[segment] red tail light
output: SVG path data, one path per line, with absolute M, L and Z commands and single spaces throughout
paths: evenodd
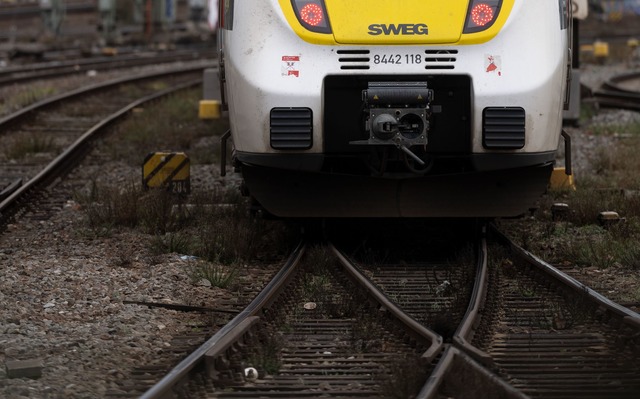
M 301 25 L 312 32 L 323 33 L 331 33 L 331 30 L 327 14 L 325 5 L 323 0 L 292 0 L 292 4 L 296 15 Z
M 494 16 L 494 11 L 490 6 L 485 3 L 481 3 L 474 6 L 471 12 L 471 21 L 475 24 L 479 26 L 484 26 L 492 21 Z
M 300 16 L 303 22 L 314 27 L 317 27 L 321 25 L 324 19 L 322 8 L 318 5 L 314 3 L 309 3 L 302 8 L 300 12 Z
M 471 0 L 470 3 L 463 33 L 473 33 L 485 30 L 492 26 L 496 19 L 499 13 L 502 1 L 503 0 Z

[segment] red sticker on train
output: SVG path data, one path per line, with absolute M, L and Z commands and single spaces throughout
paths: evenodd
M 290 76 L 299 77 L 300 73 L 299 68 L 300 56 L 282 56 L 282 61 L 281 72 L 282 76 Z
M 502 76 L 502 62 L 500 56 L 485 54 L 485 69 L 487 73 L 495 74 L 498 76 Z

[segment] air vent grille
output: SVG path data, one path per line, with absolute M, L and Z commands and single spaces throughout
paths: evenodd
M 342 70 L 367 70 L 371 67 L 369 65 L 370 59 L 370 50 L 337 50 L 338 58 L 339 63 Z
M 281 150 L 308 149 L 312 146 L 313 121 L 311 108 L 272 108 L 270 115 L 270 144 L 272 148 Z
M 425 69 L 429 70 L 433 70 L 454 69 L 457 58 L 458 50 L 429 49 L 431 50 L 425 50 Z
M 525 110 L 520 107 L 491 107 L 483 109 L 483 147 L 490 149 L 519 149 L 524 147 L 525 143 L 525 123 L 526 117 Z

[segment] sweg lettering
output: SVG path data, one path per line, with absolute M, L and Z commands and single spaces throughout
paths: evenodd
M 368 26 L 369 30 L 367 34 L 376 36 L 382 34 L 387 35 L 428 35 L 428 26 L 425 24 L 372 24 Z

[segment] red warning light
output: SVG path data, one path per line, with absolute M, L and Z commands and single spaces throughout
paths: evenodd
M 309 3 L 304 6 L 300 11 L 300 17 L 302 21 L 311 26 L 316 27 L 323 23 L 324 17 L 323 10 L 318 4 L 314 3 Z
M 488 4 L 484 3 L 481 3 L 474 6 L 471 12 L 471 18 L 474 24 L 478 26 L 483 26 L 487 24 L 493 20 L 494 16 L 494 12 L 492 8 Z

